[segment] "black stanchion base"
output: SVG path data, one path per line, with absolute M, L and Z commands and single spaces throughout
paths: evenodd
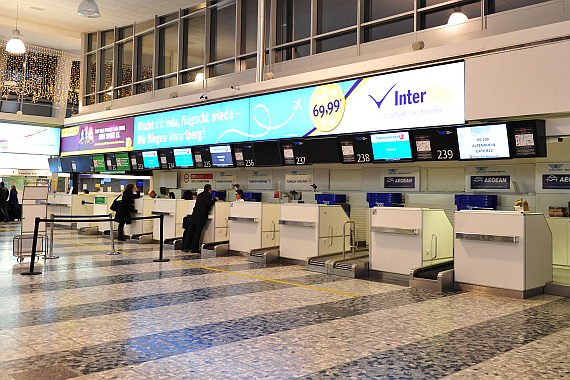
M 154 262 L 168 262 L 171 260 L 167 258 L 162 258 L 164 259 L 153 259 Z
M 21 273 L 21 275 L 38 275 L 43 273 L 41 272 L 25 272 Z

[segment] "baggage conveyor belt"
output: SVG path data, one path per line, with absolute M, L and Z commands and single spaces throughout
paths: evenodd
M 311 257 L 308 258 L 305 269 L 309 271 L 332 274 L 337 275 L 354 278 L 368 277 L 369 251 L 367 250 L 356 250 L 353 258 L 352 252 L 344 254 L 345 258 L 343 260 L 343 253 L 337 253 Z
M 416 288 L 427 289 L 440 292 L 452 290 L 454 289 L 454 264 L 453 260 L 445 262 L 410 270 L 409 281 L 409 287 Z

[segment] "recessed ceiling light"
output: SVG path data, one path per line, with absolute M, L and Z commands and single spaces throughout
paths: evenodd
M 40 11 L 44 11 L 45 9 L 46 8 L 42 8 L 33 6 L 29 8 L 35 10 Z

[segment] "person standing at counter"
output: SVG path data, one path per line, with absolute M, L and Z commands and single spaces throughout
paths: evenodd
M 126 241 L 126 238 L 124 236 L 124 224 L 131 224 L 131 211 L 134 207 L 134 199 L 140 198 L 140 191 L 137 189 L 136 195 L 133 191 L 135 187 L 133 183 L 128 183 L 123 193 L 121 202 L 118 210 L 116 213 L 115 220 L 119 223 L 118 228 L 118 241 Z
M 204 185 L 204 191 L 198 195 L 193 210 L 190 222 L 190 226 L 186 235 L 186 237 L 183 241 L 183 252 L 188 252 L 190 249 L 192 253 L 200 253 L 199 246 L 203 229 L 207 221 L 209 213 L 211 208 L 218 199 L 218 197 L 212 198 L 211 194 L 212 190 L 212 186 L 209 184 Z
M 235 194 L 235 201 L 244 201 L 243 197 L 244 193 L 243 190 L 239 189 L 236 189 Z

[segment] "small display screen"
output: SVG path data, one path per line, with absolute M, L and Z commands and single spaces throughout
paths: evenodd
M 55 158 L 49 158 L 48 161 L 49 166 L 51 174 L 52 173 L 58 173 L 62 172 L 61 164 L 59 156 Z
M 158 169 L 160 165 L 159 164 L 159 160 L 157 151 L 149 151 L 145 152 L 142 152 L 143 160 L 143 164 L 145 169 Z
M 107 171 L 117 171 L 117 167 L 115 155 L 111 153 L 107 154 L 105 154 L 105 159 Z
M 175 158 L 174 153 L 172 149 L 166 149 L 164 150 L 159 150 L 160 168 L 166 170 L 174 169 L 175 167 Z
M 230 145 L 224 145 L 222 146 L 211 146 L 210 151 L 212 162 L 213 167 L 229 167 L 233 166 L 232 154 Z
M 328 137 L 326 138 L 309 138 L 305 140 L 307 147 L 307 158 L 309 164 L 332 163 L 339 163 L 339 152 L 337 138 L 335 137 Z
M 403 130 L 402 132 L 374 134 L 370 136 L 371 140 L 374 159 L 376 161 L 412 161 L 412 154 L 409 136 L 409 132 Z
M 440 161 L 459 160 L 459 154 L 457 140 L 457 133 L 455 127 L 442 127 L 438 128 L 420 129 L 411 131 L 413 141 L 412 145 L 415 149 L 415 159 L 418 161 Z
M 212 168 L 212 160 L 210 152 L 210 148 L 206 146 L 198 146 L 196 147 L 192 147 L 193 156 L 194 160 L 195 168 Z
M 60 157 L 61 167 L 63 173 L 70 173 L 73 171 L 72 168 L 71 157 Z
M 262 167 L 265 166 L 269 167 L 274 166 L 282 166 L 280 148 L 279 141 L 265 141 L 261 142 L 254 142 L 255 162 L 256 166 Z
M 283 161 L 285 166 L 294 165 L 304 165 L 308 164 L 307 159 L 307 153 L 306 144 L 304 139 L 287 139 L 285 140 L 281 140 L 281 143 L 283 155 Z
M 122 171 L 126 171 L 131 169 L 128 153 L 117 153 L 113 156 L 115 156 L 117 170 Z
M 354 163 L 370 163 L 373 159 L 371 140 L 369 134 L 365 134 L 361 135 L 353 135 L 339 136 L 338 140 L 341 148 L 341 159 L 343 164 Z
M 513 158 L 536 157 L 546 157 L 546 141 L 545 120 L 525 120 L 506 123 L 509 136 L 509 142 L 511 149 Z
M 507 130 L 506 124 L 499 124 L 495 125 L 474 126 L 462 127 L 457 127 L 457 133 L 460 156 L 460 159 L 464 160 L 477 159 L 510 158 L 510 154 Z
M 235 165 L 237 167 L 255 167 L 255 158 L 254 151 L 252 143 L 246 144 L 237 143 L 232 145 L 234 153 Z
M 105 159 L 104 155 L 93 155 L 92 158 L 94 171 L 97 172 L 101 172 L 106 171 L 105 160 Z
M 194 166 L 193 158 L 192 156 L 192 152 L 190 148 L 186 148 L 188 149 L 173 149 L 175 164 L 176 168 L 190 168 Z
M 72 156 L 71 159 L 71 163 L 73 172 L 83 173 L 87 173 L 92 172 L 94 171 L 92 159 L 88 156 Z
M 131 166 L 132 170 L 144 170 L 144 162 L 142 154 L 142 152 L 131 152 L 129 153 Z

